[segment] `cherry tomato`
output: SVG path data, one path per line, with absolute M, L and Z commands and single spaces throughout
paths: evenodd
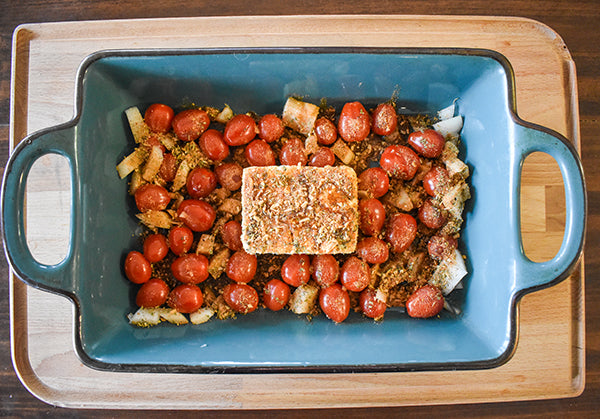
M 145 184 L 136 189 L 134 196 L 137 208 L 142 212 L 150 210 L 164 210 L 171 200 L 169 193 L 164 187 L 154 184 Z
M 138 307 L 157 307 L 163 305 L 166 301 L 170 290 L 167 284 L 162 279 L 156 278 L 152 278 L 143 284 L 138 291 L 136 297 L 136 303 Z
M 344 105 L 340 114 L 338 125 L 338 131 L 340 136 L 347 142 L 355 142 L 364 140 L 368 135 L 370 131 L 370 118 L 368 113 L 364 107 L 360 102 L 349 102 Z
M 317 138 L 318 142 L 323 145 L 331 145 L 336 141 L 337 137 L 337 129 L 334 123 L 329 119 L 323 117 L 316 119 L 315 126 L 315 131 Z
M 283 135 L 284 131 L 284 125 L 282 120 L 277 116 L 273 114 L 267 114 L 262 117 L 259 122 L 258 126 L 259 134 L 258 134 L 261 139 L 269 143 L 278 140 Z
M 283 264 L 281 270 L 281 274 L 283 281 L 292 286 L 297 287 L 308 282 L 310 278 L 310 259 L 308 255 L 295 254 L 288 257 Z
M 223 296 L 226 303 L 235 311 L 242 314 L 246 314 L 254 311 L 258 307 L 259 299 L 258 294 L 254 288 L 246 284 L 240 283 L 233 283 L 225 286 L 223 292 Z
M 177 168 L 177 159 L 170 153 L 164 153 L 162 163 L 159 172 L 160 177 L 166 182 L 172 182 L 176 176 Z
M 449 175 L 446 169 L 442 167 L 438 166 L 434 166 L 426 173 L 423 179 L 423 186 L 427 194 L 431 196 L 435 196 L 437 194 L 441 191 L 445 189 L 449 182 Z
M 334 322 L 339 323 L 345 320 L 349 314 L 350 310 L 350 298 L 348 292 L 338 282 L 328 287 L 321 289 L 319 296 L 319 303 L 322 310 L 326 316 Z
M 397 127 L 397 117 L 395 108 L 389 103 L 385 103 L 377 106 L 373 112 L 372 119 L 372 129 L 375 134 L 383 136 L 387 136 L 395 131 Z
M 359 304 L 364 315 L 368 317 L 373 319 L 378 320 L 382 319 L 387 307 L 385 302 L 377 298 L 377 291 L 372 288 L 365 288 L 361 293 L 359 299 Z
M 331 149 L 327 147 L 320 147 L 311 157 L 309 162 L 309 166 L 322 167 L 329 166 L 333 166 L 336 158 L 335 155 Z
M 157 132 L 161 133 L 165 133 L 169 131 L 171 127 L 172 121 L 174 116 L 174 112 L 172 108 L 164 104 L 157 103 L 149 106 L 146 111 L 144 116 L 144 120 L 151 130 Z
M 171 266 L 171 271 L 176 279 L 181 282 L 191 284 L 197 284 L 206 280 L 209 274 L 208 269 L 209 262 L 205 255 L 189 253 L 181 256 L 174 260 Z
M 273 311 L 278 311 L 286 306 L 290 298 L 290 289 L 288 285 L 281 281 L 277 279 L 273 279 L 265 284 L 263 295 L 263 301 L 266 307 Z
M 174 132 L 179 139 L 183 141 L 193 141 L 200 137 L 201 134 L 206 131 L 210 124 L 210 119 L 208 115 L 204 110 L 196 109 L 189 109 L 178 113 L 172 120 L 172 127 Z
M 209 158 L 213 160 L 218 161 L 225 159 L 229 154 L 229 147 L 223 139 L 222 133 L 214 129 L 207 129 L 201 136 L 198 142 L 201 149 Z
M 411 215 L 404 213 L 398 213 L 391 216 L 387 229 L 386 239 L 391 246 L 391 250 L 396 253 L 400 253 L 407 249 L 412 243 L 416 237 L 417 229 L 417 222 Z
M 373 167 L 365 170 L 358 176 L 358 189 L 367 193 L 371 198 L 380 198 L 388 192 L 389 188 L 389 177 L 384 169 L 377 167 Z
M 393 145 L 387 147 L 382 154 L 380 160 L 380 166 L 387 172 L 389 176 L 399 178 L 403 180 L 409 180 L 414 177 L 420 165 L 420 159 L 414 151 L 408 147 L 400 145 Z
M 175 255 L 180 256 L 188 252 L 191 248 L 194 240 L 193 233 L 188 227 L 184 226 L 175 226 L 170 229 L 168 235 L 168 239 L 169 247 Z
M 418 212 L 418 218 L 423 224 L 429 228 L 433 229 L 437 229 L 441 227 L 446 223 L 446 219 L 439 208 L 432 203 L 431 198 L 424 201 Z
M 203 198 L 209 195 L 213 192 L 217 185 L 217 177 L 214 172 L 206 168 L 194 168 L 188 175 L 186 185 L 187 193 L 193 198 Z
M 340 272 L 340 282 L 350 291 L 359 292 L 366 288 L 369 285 L 371 278 L 369 265 L 364 261 L 354 256 L 350 256 L 342 266 Z
M 230 146 L 239 146 L 247 144 L 255 138 L 257 129 L 255 121 L 249 116 L 244 114 L 240 114 L 235 116 L 230 120 L 227 123 L 224 130 L 224 141 Z
M 275 159 L 275 155 L 271 148 L 269 144 L 263 140 L 257 139 L 249 143 L 245 148 L 245 155 L 246 159 L 250 165 L 255 166 L 272 166 L 276 163 Z
M 235 163 L 225 163 L 220 165 L 215 168 L 215 174 L 217 175 L 217 179 L 220 185 L 226 189 L 232 191 L 238 190 L 241 187 L 242 181 L 243 168 L 239 164 Z
M 450 256 L 455 250 L 457 248 L 458 244 L 455 238 L 445 235 L 435 235 L 430 238 L 427 245 L 429 255 L 436 260 L 441 260 L 445 258 Z
M 151 276 L 152 272 L 152 268 L 150 263 L 143 255 L 143 254 L 137 251 L 130 251 L 127 256 L 124 265 L 125 274 L 130 281 L 137 284 L 141 284 L 149 280 Z
M 320 254 L 313 257 L 311 266 L 312 278 L 322 287 L 328 287 L 337 281 L 339 276 L 339 264 L 333 255 L 327 254 Z
M 434 316 L 440 313 L 444 305 L 444 297 L 440 289 L 434 286 L 427 284 L 413 293 L 408 299 L 406 303 L 406 311 L 409 316 L 419 318 L 426 318 Z
M 376 237 L 368 237 L 361 240 L 357 245 L 356 252 L 359 257 L 366 262 L 372 264 L 380 264 L 386 262 L 389 256 L 389 250 L 387 244 L 382 240 Z
M 300 139 L 296 137 L 292 137 L 287 141 L 283 145 L 281 149 L 280 156 L 280 164 L 285 165 L 295 166 L 299 164 L 303 166 L 307 164 L 307 157 L 305 149 L 304 144 Z
M 443 136 L 433 129 L 427 129 L 423 131 L 416 131 L 411 133 L 408 138 L 408 143 L 421 155 L 428 158 L 436 158 L 440 156 L 445 146 L 445 140 Z
M 224 243 L 230 250 L 234 251 L 238 251 L 243 250 L 243 245 L 241 240 L 242 228 L 241 224 L 238 221 L 232 220 L 224 224 L 221 231 L 221 236 Z
M 360 229 L 366 235 L 373 236 L 380 233 L 385 223 L 386 212 L 382 203 L 378 200 L 374 198 L 359 201 Z
M 229 259 L 226 266 L 226 273 L 229 278 L 238 283 L 248 283 L 254 278 L 257 268 L 257 255 L 249 254 L 242 250 L 233 253 Z
M 191 313 L 197 311 L 202 306 L 203 300 L 203 295 L 201 290 L 198 286 L 191 284 L 180 284 L 171 291 L 167 299 L 167 305 L 181 313 Z
M 209 230 L 212 226 L 216 217 L 216 212 L 211 205 L 204 201 L 193 199 L 187 199 L 180 204 L 177 210 L 177 218 L 183 221 L 183 223 L 193 231 L 202 232 Z
M 144 256 L 150 263 L 154 263 L 159 261 L 163 259 L 168 254 L 169 248 L 167 241 L 164 235 L 156 233 L 158 234 L 153 234 L 146 237 L 143 244 L 143 252 Z

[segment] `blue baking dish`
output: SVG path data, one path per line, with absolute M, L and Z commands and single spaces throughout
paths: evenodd
M 75 347 L 83 363 L 91 367 L 110 371 L 166 372 L 343 372 L 473 369 L 496 367 L 510 359 L 518 340 L 518 300 L 525 294 L 557 283 L 569 276 L 582 255 L 586 221 L 586 190 L 579 156 L 569 141 L 554 131 L 522 121 L 516 114 L 513 70 L 505 57 L 493 51 L 456 49 L 287 48 L 283 49 L 233 49 L 102 51 L 89 56 L 78 70 L 75 117 L 70 122 L 31 134 L 16 146 L 7 165 L 2 186 L 2 230 L 7 258 L 16 275 L 29 285 L 68 296 L 75 305 Z M 139 245 L 140 226 L 135 220 L 125 181 L 120 180 L 114 167 L 133 145 L 123 111 L 134 104 L 142 108 L 156 101 L 176 106 L 192 103 L 221 107 L 227 103 L 237 112 L 280 113 L 287 96 L 298 95 L 317 104 L 324 97 L 334 106 L 354 99 L 370 105 L 386 100 L 395 92 L 399 105 L 413 112 L 431 113 L 455 101 L 463 120 L 461 157 L 470 166 L 472 198 L 467 205 L 460 249 L 467 258 L 468 275 L 450 299 L 461 310 L 432 319 L 413 319 L 400 312 L 389 311 L 382 322 L 374 322 L 353 312 L 343 324 L 335 324 L 321 315 L 311 320 L 286 312 L 257 311 L 237 319 L 182 326 L 163 324 L 146 330 L 129 325 L 126 315 L 135 310 L 133 288 L 122 272 L 124 254 Z M 70 249 L 64 261 L 52 266 L 40 264 L 33 257 L 25 241 L 24 208 L 26 178 L 35 159 L 50 152 L 65 156 L 70 166 L 72 195 Z M 533 151 L 547 152 L 556 160 L 564 178 L 566 202 L 566 224 L 563 242 L 556 256 L 548 262 L 534 263 L 524 255 L 521 239 L 519 190 L 522 162 Z

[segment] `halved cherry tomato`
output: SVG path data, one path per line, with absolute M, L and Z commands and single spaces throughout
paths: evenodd
M 191 284 L 197 284 L 206 280 L 209 274 L 208 269 L 209 262 L 205 255 L 189 253 L 181 256 L 174 260 L 171 266 L 171 271 L 176 279 L 181 282 Z
M 239 146 L 247 144 L 255 138 L 257 131 L 256 123 L 251 117 L 245 114 L 238 114 L 228 121 L 224 130 L 224 141 L 230 146 Z
M 400 145 L 390 145 L 383 152 L 380 159 L 380 166 L 387 172 L 389 176 L 399 178 L 403 180 L 409 180 L 414 177 L 420 165 L 420 159 L 414 151 L 408 147 Z
M 200 138 L 198 142 L 201 149 L 209 158 L 213 160 L 218 161 L 225 159 L 229 154 L 229 147 L 223 139 L 222 133 L 214 129 L 209 129 L 200 136 Z
M 337 323 L 343 322 L 349 314 L 350 310 L 350 298 L 348 292 L 338 282 L 328 287 L 321 289 L 319 296 L 319 303 L 322 310 L 328 318 Z
M 366 262 L 372 264 L 380 264 L 386 262 L 389 257 L 389 250 L 387 244 L 382 240 L 376 237 L 366 237 L 357 244 L 356 252 L 359 257 Z
M 308 282 L 310 278 L 310 259 L 308 255 L 302 254 L 293 254 L 286 259 L 281 268 L 281 274 L 283 281 L 292 286 L 297 287 Z
M 309 162 L 309 166 L 322 167 L 329 166 L 333 166 L 335 163 L 335 159 L 336 159 L 335 155 L 331 149 L 327 147 L 320 147 L 311 157 Z
M 150 210 L 164 210 L 168 205 L 171 199 L 168 192 L 164 187 L 154 184 L 145 184 L 136 189 L 134 196 L 137 208 L 142 212 Z
M 418 215 L 419 220 L 427 227 L 433 229 L 437 229 L 443 226 L 446 222 L 446 218 L 443 214 L 441 210 L 432 203 L 431 197 L 423 202 L 422 206 L 419 208 Z
M 169 248 L 167 240 L 163 234 L 157 233 L 158 234 L 153 234 L 146 237 L 143 244 L 143 252 L 144 256 L 150 263 L 154 263 L 159 261 L 163 259 L 168 254 Z
M 166 182 L 172 182 L 176 176 L 177 168 L 177 158 L 170 153 L 163 153 L 163 160 L 159 172 L 160 177 Z
M 400 253 L 407 249 L 412 243 L 416 237 L 417 231 L 417 222 L 411 215 L 404 213 L 398 213 L 391 216 L 388 224 L 386 236 L 388 242 L 391 246 L 391 250 L 396 253 Z
M 329 119 L 323 117 L 316 119 L 315 126 L 315 131 L 317 138 L 318 142 L 323 145 L 331 145 L 336 141 L 337 137 L 337 129 L 334 123 Z
M 379 167 L 373 167 L 365 170 L 358 176 L 358 189 L 367 193 L 371 198 L 380 198 L 388 192 L 389 188 L 389 178 L 385 170 Z
M 232 283 L 225 286 L 222 294 L 225 301 L 232 309 L 241 314 L 246 314 L 254 311 L 258 307 L 259 299 L 258 294 L 254 288 L 246 284 L 240 283 Z
M 207 130 L 210 124 L 210 119 L 206 111 L 199 109 L 189 109 L 178 113 L 172 120 L 172 127 L 174 132 L 179 139 L 183 141 L 193 141 L 200 137 L 200 135 Z
M 364 107 L 360 102 L 348 102 L 343 107 L 338 122 L 338 133 L 346 142 L 355 142 L 364 140 L 368 135 L 370 131 L 370 118 L 368 113 Z
M 311 266 L 312 278 L 322 287 L 328 287 L 337 281 L 339 276 L 339 264 L 333 255 L 327 254 L 320 254 L 313 257 Z
M 171 250 L 175 255 L 180 256 L 186 253 L 191 249 L 194 239 L 192 230 L 185 226 L 175 226 L 170 229 L 168 235 L 168 243 Z
M 369 265 L 364 261 L 354 256 L 350 256 L 342 266 L 340 272 L 340 281 L 349 291 L 360 292 L 369 285 L 371 278 Z
M 266 283 L 264 288 L 263 295 L 263 301 L 266 307 L 273 311 L 278 311 L 285 307 L 288 303 L 290 298 L 290 289 L 288 285 L 282 281 L 276 279 L 272 279 Z
M 307 157 L 304 144 L 298 137 L 293 137 L 287 140 L 283 145 L 281 149 L 280 156 L 280 164 L 285 165 L 295 166 L 299 164 L 303 166 L 307 164 Z
M 212 226 L 216 217 L 216 212 L 211 205 L 204 201 L 193 199 L 187 199 L 180 204 L 177 210 L 177 218 L 183 221 L 183 223 L 193 231 L 202 232 L 209 230 Z
M 372 129 L 375 134 L 383 136 L 387 136 L 395 131 L 397 127 L 397 117 L 395 108 L 389 103 L 385 103 L 377 106 L 373 112 L 372 119 Z
M 428 195 L 434 196 L 446 188 L 449 182 L 449 176 L 448 172 L 445 168 L 438 166 L 434 166 L 426 173 L 423 179 L 422 183 L 425 190 Z
M 254 278 L 257 268 L 257 255 L 249 254 L 242 250 L 233 253 L 229 259 L 226 266 L 226 274 L 229 278 L 238 283 L 248 283 Z
M 136 295 L 136 305 L 139 307 L 157 307 L 163 305 L 166 301 L 170 291 L 168 285 L 161 278 L 152 278 L 141 286 Z
M 412 132 L 409 136 L 407 141 L 418 153 L 427 158 L 436 158 L 440 156 L 445 146 L 445 140 L 443 136 L 433 129 L 427 129 L 425 130 Z
M 273 114 L 267 114 L 262 116 L 258 123 L 259 137 L 265 141 L 269 143 L 278 140 L 283 135 L 284 131 L 284 125 L 282 120 L 277 116 Z
M 434 286 L 427 284 L 414 292 L 408 299 L 406 303 L 406 311 L 409 316 L 419 318 L 426 318 L 434 316 L 440 313 L 444 305 L 444 297 L 440 289 Z
M 359 201 L 360 230 L 366 235 L 373 236 L 380 233 L 385 223 L 386 212 L 382 203 L 378 200 L 374 198 Z
M 172 108 L 164 104 L 156 103 L 149 106 L 146 111 L 144 116 L 144 120 L 151 130 L 157 132 L 161 133 L 165 133 L 169 131 L 171 127 L 172 121 L 174 116 L 174 112 Z
M 201 168 L 200 167 L 193 169 L 188 175 L 186 185 L 187 193 L 193 198 L 203 198 L 211 194 L 217 186 L 217 177 L 214 172 L 206 168 Z
M 449 256 L 454 252 L 458 245 L 456 239 L 450 236 L 444 235 L 435 235 L 430 238 L 427 245 L 429 255 L 436 260 L 441 260 Z
M 365 288 L 361 293 L 359 299 L 359 304 L 364 315 L 370 318 L 377 320 L 381 320 L 387 308 L 387 306 L 385 302 L 377 298 L 377 291 L 372 288 Z
M 171 291 L 167 299 L 167 305 L 181 313 L 191 313 L 197 311 L 202 306 L 203 300 L 203 295 L 201 290 L 198 286 L 191 284 L 180 284 Z
M 215 170 L 219 184 L 228 190 L 233 191 L 237 190 L 241 187 L 242 181 L 243 168 L 239 164 L 235 163 L 225 163 L 216 167 Z
M 232 220 L 224 224 L 221 230 L 221 237 L 224 243 L 230 250 L 234 251 L 238 251 L 243 250 L 243 245 L 241 240 L 242 228 L 241 224 L 238 221 Z
M 246 159 L 250 165 L 255 166 L 272 166 L 276 164 L 275 155 L 270 146 L 265 140 L 256 139 L 249 143 L 245 148 L 245 155 Z
M 147 281 L 151 278 L 152 270 L 151 264 L 143 255 L 143 254 L 137 251 L 130 251 L 125 260 L 124 267 L 125 273 L 128 279 L 132 282 L 137 284 L 141 284 Z

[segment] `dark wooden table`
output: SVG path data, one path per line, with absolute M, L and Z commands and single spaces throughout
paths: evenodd
M 246 412 L 249 417 L 303 417 L 314 414 L 325 414 L 335 417 L 363 417 L 367 415 L 390 416 L 423 416 L 427 415 L 461 417 L 486 416 L 597 417 L 600 406 L 600 306 L 597 302 L 600 297 L 600 257 L 597 249 L 600 241 L 600 168 L 596 160 L 600 155 L 600 33 L 600 1 L 540 1 L 516 0 L 504 2 L 474 1 L 432 1 L 410 2 L 351 0 L 332 2 L 327 0 L 277 3 L 268 0 L 215 2 L 193 1 L 188 2 L 167 0 L 119 2 L 108 0 L 49 0 L 44 2 L 29 0 L 1 0 L 0 5 L 0 160 L 3 169 L 8 156 L 11 39 L 14 28 L 22 23 L 58 21 L 161 17 L 228 15 L 327 14 L 433 14 L 518 16 L 532 18 L 547 24 L 562 36 L 577 66 L 582 155 L 588 189 L 589 211 L 587 239 L 585 252 L 586 348 L 586 389 L 580 397 L 554 400 L 524 402 L 372 409 L 332 410 L 313 412 L 302 411 Z M 150 417 L 179 416 L 181 412 L 149 412 L 74 410 L 56 408 L 39 401 L 24 388 L 16 376 L 11 363 L 9 327 L 8 268 L 3 257 L 0 261 L 0 416 L 17 417 L 64 416 L 89 417 L 139 416 Z M 195 417 L 237 417 L 241 412 L 189 412 Z

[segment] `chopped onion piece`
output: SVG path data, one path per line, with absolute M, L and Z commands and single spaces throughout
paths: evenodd
M 434 124 L 433 123 L 433 128 L 443 136 L 445 137 L 448 135 L 455 137 L 457 137 L 463 125 L 463 121 L 462 116 L 458 115 L 460 116 L 453 117 L 449 119 L 442 120 Z
M 455 109 L 455 101 L 453 101 L 453 103 L 447 107 L 442 109 L 438 111 L 438 118 L 441 120 L 445 120 L 454 117 Z
M 439 287 L 444 295 L 449 294 L 467 273 L 466 267 L 462 256 L 458 250 L 455 250 L 454 254 L 442 260 L 433 274 L 429 282 L 431 284 Z
M 192 324 L 201 324 L 206 322 L 212 318 L 215 313 L 214 309 L 210 307 L 203 307 L 195 312 L 190 313 L 189 317 Z

